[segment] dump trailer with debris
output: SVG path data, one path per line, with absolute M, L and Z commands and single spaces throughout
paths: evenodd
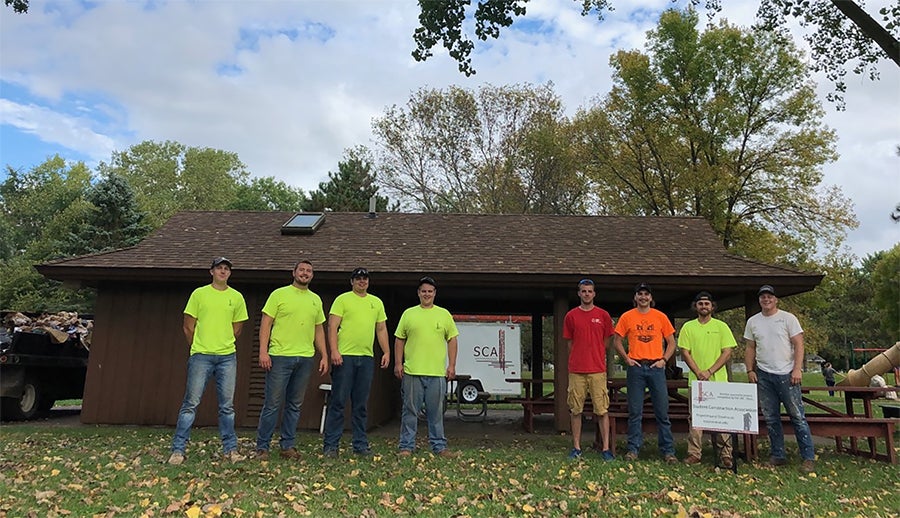
M 35 325 L 29 320 L 27 325 L 0 328 L 0 414 L 3 420 L 21 420 L 30 419 L 51 408 L 58 399 L 82 399 L 88 363 L 89 344 L 84 338 L 89 335 L 89 323 L 86 328 L 84 323 L 89 321 L 78 318 L 76 313 L 73 324 L 47 324 L 46 316 L 42 316 L 41 324 Z M 19 313 L 14 313 L 18 317 L 31 318 Z M 77 330 L 85 330 L 84 335 Z

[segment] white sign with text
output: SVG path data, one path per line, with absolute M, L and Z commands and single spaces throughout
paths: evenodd
M 691 387 L 691 410 L 692 426 L 699 429 L 718 432 L 759 434 L 758 423 L 757 389 L 756 384 L 700 381 L 693 381 Z

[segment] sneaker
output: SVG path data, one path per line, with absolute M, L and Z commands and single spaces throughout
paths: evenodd
M 337 450 L 329 449 L 330 450 L 325 450 L 323 454 L 327 458 L 337 458 L 338 456 L 338 452 Z
M 448 458 L 455 458 L 459 457 L 459 452 L 453 451 L 448 449 L 444 449 L 436 454 L 438 456 Z
M 813 460 L 804 460 L 801 464 L 800 471 L 804 473 L 815 473 L 815 464 Z
M 683 462 L 686 464 L 691 465 L 699 464 L 701 462 L 701 458 L 699 456 L 693 455 L 689 455 L 689 456 L 685 458 Z
M 572 460 L 576 460 L 581 458 L 582 454 L 582 450 L 581 449 L 573 448 L 570 452 L 568 456 L 568 459 Z
M 245 456 L 240 454 L 237 450 L 232 450 L 232 451 L 225 453 L 225 458 L 231 462 L 234 463 L 240 462 L 246 460 Z
M 601 458 L 605 461 L 611 461 L 615 459 L 615 457 L 611 450 L 605 450 L 601 452 Z
M 633 451 L 630 451 L 626 453 L 625 457 L 624 457 L 626 461 L 634 461 L 638 460 L 638 453 Z
M 784 458 L 770 457 L 769 464 L 771 466 L 783 466 L 787 464 L 787 460 Z
M 664 462 L 668 464 L 673 464 L 678 462 L 678 460 L 676 456 L 672 454 L 668 454 L 663 457 Z
M 356 455 L 360 457 L 372 457 L 374 454 L 370 448 L 367 448 L 363 450 L 354 450 L 354 455 Z
M 184 462 L 185 458 L 184 454 L 180 452 L 172 452 L 170 456 L 166 462 L 170 465 L 180 465 Z
M 301 457 L 300 453 L 294 448 L 288 448 L 280 450 L 280 457 L 288 459 L 300 459 Z
M 720 461 L 720 466 L 725 469 L 732 469 L 734 465 L 732 458 L 721 458 Z
M 267 450 L 263 450 L 259 449 L 261 450 L 256 450 L 254 456 L 257 460 L 262 461 L 268 461 L 269 459 L 269 451 Z
M 410 450 L 399 450 L 398 452 L 398 456 L 404 457 L 408 457 L 412 455 L 412 451 Z

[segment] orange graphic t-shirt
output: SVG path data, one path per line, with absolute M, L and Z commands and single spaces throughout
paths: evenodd
M 674 334 L 675 330 L 671 323 L 664 313 L 652 308 L 646 313 L 641 313 L 635 308 L 624 313 L 619 319 L 614 330 L 620 336 L 628 340 L 628 356 L 634 360 L 657 360 L 663 358 L 665 348 L 664 343 L 664 337 Z

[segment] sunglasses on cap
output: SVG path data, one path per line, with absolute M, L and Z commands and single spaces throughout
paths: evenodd
M 580 280 L 578 283 L 579 286 L 586 285 L 594 286 L 594 281 L 590 279 L 585 278 L 585 279 Z

